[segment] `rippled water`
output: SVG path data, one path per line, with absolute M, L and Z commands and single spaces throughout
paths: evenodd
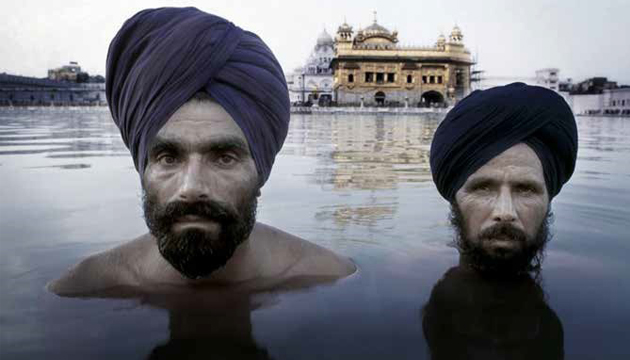
M 253 308 L 248 298 L 230 302 L 230 307 L 191 308 L 186 302 L 175 307 L 166 299 L 123 300 L 59 298 L 44 291 L 44 284 L 87 255 L 113 247 L 146 231 L 141 215 L 139 178 L 106 108 L 73 109 L 0 110 L 0 358 L 182 358 L 189 356 L 290 359 L 381 358 L 412 359 L 447 358 L 450 350 L 467 349 L 469 357 L 492 359 L 511 354 L 516 358 L 554 358 L 581 359 L 627 359 L 630 318 L 630 235 L 630 118 L 578 118 L 580 145 L 576 174 L 553 203 L 555 236 L 549 246 L 542 276 L 542 288 L 532 282 L 496 285 L 482 282 L 457 268 L 458 253 L 447 245 L 451 235 L 447 220 L 448 204 L 440 198 L 431 181 L 428 163 L 429 143 L 440 118 L 409 116 L 292 116 L 290 132 L 261 198 L 258 219 L 353 258 L 362 271 L 356 276 L 327 286 L 257 298 Z

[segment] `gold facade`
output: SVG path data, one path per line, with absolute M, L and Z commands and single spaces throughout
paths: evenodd
M 433 47 L 404 47 L 398 45 L 397 31 L 391 32 L 377 23 L 376 19 L 372 25 L 355 33 L 350 26 L 345 23 L 339 27 L 335 40 L 335 56 L 331 64 L 334 72 L 334 97 L 339 105 L 444 106 L 462 98 L 470 92 L 470 68 L 473 62 L 470 53 L 464 46 L 461 30 L 455 26 L 448 39 L 441 35 Z

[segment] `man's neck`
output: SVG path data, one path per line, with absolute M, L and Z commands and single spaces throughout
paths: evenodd
M 147 269 L 140 269 L 141 273 L 150 274 L 152 282 L 165 283 L 172 285 L 183 285 L 187 286 L 208 285 L 234 285 L 240 283 L 244 283 L 264 275 L 264 265 L 266 262 L 267 251 L 259 251 L 259 241 L 253 241 L 255 229 L 247 239 L 237 247 L 233 255 L 228 261 L 225 266 L 215 271 L 206 277 L 198 279 L 189 279 L 183 275 L 168 263 L 159 252 L 155 238 L 150 235 L 151 239 L 151 249 L 147 258 L 146 265 Z

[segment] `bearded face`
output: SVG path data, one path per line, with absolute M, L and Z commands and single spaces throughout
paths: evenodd
M 455 194 L 455 198 L 451 202 L 452 208 L 451 221 L 455 229 L 456 237 L 454 244 L 466 262 L 483 272 L 503 276 L 509 276 L 539 269 L 545 245 L 549 239 L 548 225 L 549 221 L 550 203 L 542 164 L 535 151 L 526 144 L 519 143 L 506 150 L 486 163 L 470 175 Z
M 191 279 L 201 278 L 224 266 L 234 253 L 237 247 L 248 238 L 254 226 L 257 204 L 257 199 L 255 195 L 250 195 L 242 201 L 237 209 L 231 209 L 228 205 L 210 200 L 191 203 L 180 201 L 176 201 L 166 204 L 160 204 L 156 194 L 152 193 L 150 189 L 146 189 L 143 198 L 143 204 L 145 219 L 151 233 L 156 239 L 160 253 L 172 266 L 185 276 Z M 177 229 L 176 225 L 179 220 L 192 218 L 215 224 L 219 231 L 210 231 L 200 227 Z
M 143 205 L 146 222 L 151 233 L 156 239 L 160 253 L 172 266 L 185 276 L 192 279 L 205 277 L 226 264 L 241 243 L 248 239 L 255 223 L 257 198 L 260 194 L 260 183 L 257 169 L 244 134 L 231 116 L 218 103 L 207 97 L 194 97 L 176 111 L 160 130 L 149 145 L 147 166 L 143 174 Z
M 466 230 L 466 219 L 456 203 L 451 206 L 450 221 L 455 233 L 453 245 L 460 253 L 468 264 L 486 274 L 499 277 L 506 277 L 520 275 L 530 272 L 539 272 L 544 255 L 544 249 L 551 236 L 549 232 L 549 225 L 553 217 L 549 211 L 533 236 L 529 236 L 523 231 L 508 223 L 498 223 L 482 231 L 475 237 L 471 237 Z M 498 241 L 514 244 L 506 248 L 493 246 Z

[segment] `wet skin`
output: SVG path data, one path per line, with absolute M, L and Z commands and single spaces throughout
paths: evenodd
M 116 297 L 145 292 L 177 292 L 205 286 L 231 287 L 241 290 L 261 291 L 291 285 L 301 286 L 333 281 L 354 273 L 356 268 L 352 262 L 324 248 L 265 224 L 255 223 L 250 234 L 236 249 L 225 265 L 205 277 L 197 279 L 186 278 L 161 255 L 154 236 L 148 233 L 115 248 L 89 257 L 46 286 L 49 290 L 61 296 L 95 297 Z M 193 202 L 202 200 L 215 201 L 234 212 L 246 201 L 260 195 L 257 170 L 244 134 L 228 113 L 215 101 L 193 99 L 178 109 L 160 130 L 150 147 L 147 167 L 143 176 L 143 187 L 155 194 L 158 202 L 163 205 L 174 201 Z M 194 228 L 210 233 L 215 240 L 222 228 L 218 222 L 204 217 L 187 215 L 179 218 L 172 224 L 172 231 L 179 232 Z
M 526 244 L 509 238 L 481 239 L 478 237 L 483 231 L 499 224 L 508 224 L 515 228 L 524 232 L 527 236 L 527 241 L 531 241 L 547 215 L 549 200 L 542 166 L 535 152 L 527 144 L 520 143 L 505 151 L 491 160 L 471 175 L 457 192 L 455 198 L 463 215 L 465 230 L 469 239 L 474 242 L 481 245 L 484 251 L 493 256 L 506 257 L 523 250 Z

